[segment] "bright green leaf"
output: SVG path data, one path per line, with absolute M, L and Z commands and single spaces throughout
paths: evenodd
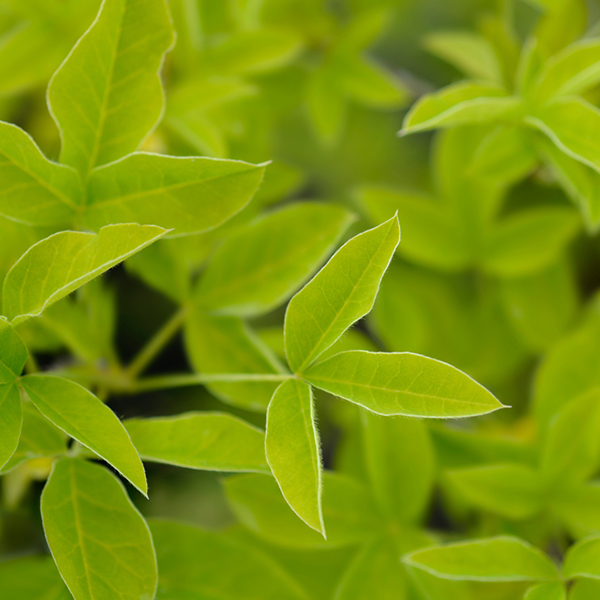
M 308 525 L 325 536 L 325 528 L 322 511 L 322 468 L 321 449 L 311 386 L 297 380 L 290 380 L 281 384 L 274 394 L 268 409 L 265 445 L 267 460 L 286 500 L 295 513 Z
M 223 471 L 242 471 L 270 473 L 265 457 L 265 439 L 262 431 L 234 416 L 225 413 L 199 412 L 181 413 L 174 417 L 163 417 L 143 419 L 131 419 L 123 422 L 133 443 L 143 460 L 168 464 L 195 469 Z
M 390 262 L 400 238 L 399 224 L 395 216 L 384 223 L 353 238 L 344 245 L 303 289 L 294 296 L 288 305 L 285 321 L 285 346 L 288 360 L 293 372 L 301 372 L 329 347 L 355 322 L 371 310 L 382 278 Z
M 69 458 L 56 463 L 42 494 L 41 507 L 44 529 L 49 546 L 62 577 L 76 600 L 96 600 L 102 598 L 118 597 L 123 600 L 154 599 L 157 583 L 156 559 L 148 526 L 131 502 L 119 481 L 103 467 L 77 459 Z
M 58 427 L 112 465 L 116 469 L 144 494 L 148 491 L 144 468 L 127 432 L 115 414 L 93 394 L 81 386 L 71 381 L 50 375 L 29 375 L 19 380 L 30 399 L 42 414 Z
M 578 577 L 583 577 L 595 579 L 600 579 L 600 537 L 595 536 L 580 541 L 568 549 L 563 565 L 563 575 L 566 579 L 570 579 Z
M 173 43 L 173 31 L 165 0 L 104 0 L 97 18 L 53 76 L 48 89 L 48 101 L 51 112 L 60 130 L 62 141 L 61 161 L 76 168 L 86 176 L 94 166 L 109 163 L 135 150 L 156 125 L 163 112 L 163 92 L 158 72 L 162 65 L 165 53 Z
M 377 414 L 413 416 L 432 418 L 455 418 L 485 414 L 504 407 L 489 391 L 459 370 L 443 362 L 412 353 L 377 353 L 361 351 L 347 351 L 336 355 L 309 368 L 303 376 L 309 382 L 319 388 L 360 405 Z
M 28 357 L 28 353 L 24 343 L 9 323 L 4 317 L 0 316 L 0 384 L 10 383 L 20 376 Z
M 343 94 L 333 83 L 330 69 L 322 67 L 310 75 L 306 89 L 306 99 L 311 120 L 320 138 L 327 143 L 332 144 L 338 140 L 344 124 L 346 113 L 346 100 Z
M 539 584 L 528 589 L 523 600 L 566 600 L 565 587 L 560 583 L 554 582 L 545 583 Z
M 13 383 L 7 384 L 0 384 L 0 469 L 6 464 L 16 451 L 21 433 L 22 423 L 22 416 L 21 399 L 17 385 Z
M 8 273 L 3 286 L 3 309 L 6 315 L 14 323 L 18 323 L 30 317 L 38 316 L 48 307 L 97 276 L 108 270 L 161 237 L 165 234 L 165 230 L 154 226 L 142 226 L 134 224 L 109 225 L 96 234 L 67 231 L 55 234 L 35 244 L 24 254 Z

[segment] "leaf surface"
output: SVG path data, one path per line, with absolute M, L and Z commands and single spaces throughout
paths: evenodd
M 47 556 L 31 556 L 9 560 L 0 563 L 0 580 L 2 584 L 2 593 L 12 600 L 72 600 L 72 597 L 65 585 L 51 557 Z
M 0 316 L 0 384 L 10 383 L 20 376 L 28 357 L 27 348 L 19 336 L 14 330 L 10 324 L 4 317 Z
M 539 584 L 528 589 L 524 597 L 524 600 L 566 600 L 566 595 L 565 590 L 562 584 L 557 582 L 549 582 L 545 583 Z
M 0 470 L 8 462 L 15 452 L 18 446 L 21 433 L 22 423 L 22 416 L 21 399 L 17 385 L 13 383 L 0 384 Z
M 563 576 L 567 579 L 571 579 L 577 577 L 585 577 L 595 579 L 600 579 L 600 537 L 596 536 L 592 536 L 581 541 L 570 547 L 566 554 L 563 566 Z

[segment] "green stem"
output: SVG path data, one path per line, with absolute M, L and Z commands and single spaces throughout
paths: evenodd
M 183 324 L 189 308 L 186 305 L 176 312 L 160 329 L 150 340 L 130 364 L 125 371 L 125 376 L 133 381 L 145 370 L 161 351 L 177 333 Z

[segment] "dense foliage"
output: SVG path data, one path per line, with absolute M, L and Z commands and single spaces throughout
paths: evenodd
M 600 44 L 597 5 L 573 0 L 102 0 L 0 0 L 0 598 L 14 600 L 567 600 L 600 599 L 600 304 L 598 297 L 600 202 Z

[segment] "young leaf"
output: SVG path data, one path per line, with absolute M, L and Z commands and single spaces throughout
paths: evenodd
M 121 483 L 105 468 L 78 459 L 66 458 L 56 463 L 42 494 L 41 509 L 45 534 L 54 559 L 65 582 L 76 600 L 93 600 L 118 596 L 123 600 L 139 600 L 143 598 L 154 598 L 157 584 L 157 572 L 156 559 L 148 526 L 140 514 L 130 501 Z
M 115 414 L 93 394 L 81 386 L 71 381 L 50 375 L 29 375 L 21 379 L 20 383 L 33 403 L 44 416 L 61 429 L 109 463 L 145 495 L 147 491 L 147 486 L 144 468 L 127 432 Z
M 384 525 L 367 489 L 353 479 L 334 473 L 325 471 L 323 475 L 323 499 L 322 510 L 328 538 L 324 540 L 323 536 L 305 525 L 290 508 L 282 496 L 280 488 L 274 478 L 261 475 L 238 475 L 230 477 L 225 481 L 225 487 L 230 505 L 238 518 L 244 525 L 260 534 L 264 539 L 278 546 L 301 548 L 313 548 L 352 545 L 371 539 Z
M 340 248 L 330 260 L 304 288 L 293 297 L 288 306 L 285 319 L 285 347 L 287 357 L 293 372 L 300 373 L 328 348 L 355 322 L 371 310 L 382 278 L 390 262 L 399 241 L 400 233 L 398 221 L 395 216 L 384 223 L 353 238 Z
M 281 384 L 275 392 L 268 408 L 265 444 L 267 460 L 272 472 L 280 487 L 283 495 L 292 509 L 306 524 L 326 537 L 322 511 L 322 463 L 320 442 L 311 387 L 305 383 L 297 380 L 290 380 Z
M 335 593 L 334 600 L 364 600 L 368 598 L 375 600 L 386 600 L 394 598 L 404 598 L 405 591 L 407 586 L 405 575 L 397 557 L 397 549 L 390 538 L 380 538 L 369 544 L 359 551 L 348 567 Z
M 351 213 L 339 207 L 314 203 L 293 205 L 277 211 L 229 236 L 217 252 L 200 281 L 196 294 L 196 300 L 203 309 L 220 313 L 248 317 L 265 313 L 283 303 L 310 276 L 332 251 L 341 236 L 354 219 Z
M 12 600 L 73 600 L 71 595 L 63 582 L 54 562 L 49 555 L 43 556 L 29 556 L 5 561 L 0 564 L 0 580 L 2 584 L 2 593 Z
M 185 325 L 185 340 L 188 356 L 194 369 L 200 373 L 268 374 L 273 375 L 285 373 L 285 369 L 274 355 L 249 328 L 246 324 L 236 317 L 222 317 L 209 315 L 193 307 Z M 207 388 L 218 398 L 225 402 L 250 410 L 264 412 L 279 383 L 259 380 L 258 382 L 228 382 L 207 384 Z
M 0 384 L 10 383 L 20 376 L 28 357 L 28 353 L 24 343 L 9 323 L 4 317 L 0 316 Z
M 566 554 L 562 569 L 565 579 L 571 579 L 577 577 L 583 577 L 595 579 L 600 579 L 600 537 L 594 536 L 580 541 L 574 545 L 570 547 Z
M 377 414 L 413 416 L 432 418 L 457 418 L 485 414 L 504 407 L 489 391 L 459 370 L 443 362 L 412 353 L 380 353 L 361 351 L 347 351 L 336 355 L 309 368 L 302 376 L 310 383 L 321 389 L 360 405 Z
M 516 581 L 556 580 L 559 576 L 557 569 L 546 555 L 519 538 L 506 536 L 449 544 L 416 551 L 402 558 L 407 564 L 426 571 L 441 578 L 473 581 L 503 582 Z
M 54 163 L 46 159 L 33 140 L 27 133 L 15 125 L 0 121 L 0 173 L 3 183 L 3 191 L 0 200 L 0 216 L 26 224 L 40 226 L 61 224 L 69 221 L 74 214 L 81 197 L 81 182 L 76 172 L 69 167 Z
M 234 598 L 238 600 L 308 600 L 295 581 L 273 560 L 257 548 L 236 539 L 229 539 L 216 532 L 205 531 L 188 525 L 165 521 L 151 521 L 150 526 L 156 549 L 159 571 L 159 584 L 156 600 L 193 599 L 216 599 Z
M 134 151 L 156 125 L 163 113 L 163 92 L 158 72 L 162 65 L 164 55 L 173 43 L 173 31 L 165 0 L 104 0 L 97 18 L 53 76 L 48 88 L 48 105 L 61 133 L 62 143 L 61 162 L 76 167 L 85 177 L 94 166 L 105 164 Z
M 566 594 L 564 586 L 560 583 L 556 582 L 548 582 L 546 583 L 538 584 L 528 589 L 523 600 L 566 600 Z
M 135 224 L 121 224 L 104 227 L 98 234 L 67 231 L 55 234 L 35 244 L 24 254 L 8 273 L 3 286 L 3 309 L 6 315 L 15 324 L 40 314 L 48 307 L 97 276 L 108 270 L 161 237 L 166 233 L 163 228 L 152 226 L 142 226 Z
M 163 463 L 195 469 L 223 471 L 242 471 L 270 473 L 265 457 L 265 439 L 262 431 L 234 416 L 225 413 L 192 412 L 170 417 L 139 419 L 130 419 L 123 423 L 142 459 L 146 461 Z
M 0 384 L 0 470 L 8 462 L 15 452 L 18 446 L 21 433 L 22 423 L 22 415 L 21 400 L 18 388 L 15 383 L 10 383 L 6 384 Z
M 515 520 L 525 519 L 534 515 L 542 509 L 544 496 L 543 489 L 540 479 L 536 471 L 526 466 L 514 464 L 497 464 L 493 465 L 447 471 L 446 475 L 452 486 L 456 489 L 471 503 L 490 512 Z
M 461 82 L 449 86 L 436 93 L 425 95 L 410 109 L 404 120 L 401 135 L 437 128 L 444 128 L 467 124 L 482 123 L 517 116 L 522 108 L 521 99 L 508 95 L 502 88 L 489 84 L 481 84 L 469 82 Z
M 88 200 L 83 217 L 87 226 L 94 230 L 113 223 L 134 222 L 144 224 L 157 224 L 174 230 L 171 235 L 183 235 L 210 230 L 220 225 L 239 211 L 249 202 L 262 181 L 265 165 L 254 165 L 240 161 L 220 160 L 197 157 L 175 157 L 141 152 L 137 152 L 115 162 L 96 169 L 90 174 Z

